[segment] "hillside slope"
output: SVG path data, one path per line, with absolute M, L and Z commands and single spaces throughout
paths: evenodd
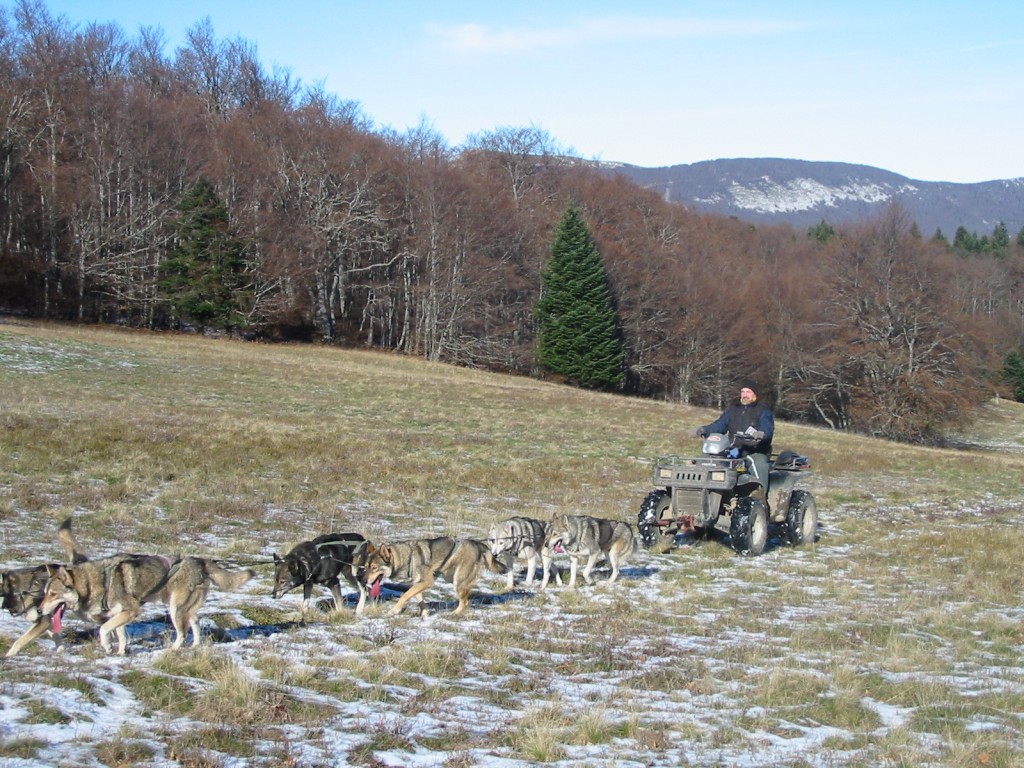
M 698 541 L 683 535 L 668 552 L 637 551 L 613 584 L 602 565 L 592 586 L 538 588 L 519 583 L 507 591 L 504 576 L 486 575 L 477 582 L 467 614 L 453 617 L 453 589 L 443 582 L 428 592 L 430 616 L 388 616 L 389 601 L 354 616 L 351 596 L 334 612 L 323 589 L 313 610 L 300 612 L 301 593 L 271 598 L 273 555 L 327 531 L 359 531 L 376 543 L 435 535 L 485 539 L 491 523 L 515 515 L 588 514 L 632 523 L 652 483 L 651 458 L 696 449 L 685 429 L 709 421 L 710 412 L 382 354 L 312 345 L 270 345 L 93 327 L 0 324 L 0 539 L 3 569 L 61 560 L 56 525 L 69 516 L 82 549 L 94 557 L 121 551 L 212 556 L 231 567 L 253 567 L 258 575 L 238 592 L 214 591 L 203 612 L 201 648 L 169 651 L 164 610 L 154 605 L 132 626 L 127 657 L 106 656 L 95 642 L 95 627 L 69 617 L 60 656 L 45 639 L 2 661 L 0 763 L 13 765 L 292 766 L 602 767 L 947 765 L 1004 768 L 1024 764 L 1024 687 L 1020 552 L 1024 549 L 1023 454 L 1000 450 L 955 451 L 900 445 L 780 421 L 775 445 L 811 456 L 813 471 L 800 484 L 816 496 L 821 524 L 814 544 L 793 548 L 775 531 L 764 556 L 736 556 L 722 534 Z M 1009 442 L 1024 432 L 1024 415 L 1016 404 L 995 403 L 983 418 L 984 434 Z M 0 651 L 5 651 L 29 623 L 5 613 L 0 620 Z

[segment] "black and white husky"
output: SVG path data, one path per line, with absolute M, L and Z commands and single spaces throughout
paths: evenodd
M 272 597 L 276 599 L 295 587 L 303 586 L 303 610 L 308 608 L 315 585 L 327 587 L 334 598 L 335 610 L 340 609 L 343 603 L 339 577 L 344 577 L 349 584 L 358 591 L 357 614 L 362 612 L 365 605 L 367 590 L 362 581 L 360 571 L 365 565 L 367 541 L 362 535 L 355 533 L 332 533 L 299 543 L 283 557 L 274 554 L 275 574 Z

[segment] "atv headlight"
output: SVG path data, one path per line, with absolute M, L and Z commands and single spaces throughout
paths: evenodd
M 665 479 L 671 479 L 672 475 L 672 470 L 668 468 L 659 468 L 659 477 Z
M 712 471 L 710 474 L 710 479 L 715 482 L 725 482 L 726 478 L 726 471 Z

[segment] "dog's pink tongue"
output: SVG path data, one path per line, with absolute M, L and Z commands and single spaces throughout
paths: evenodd
M 382 585 L 382 577 L 375 580 L 371 586 L 370 591 L 370 596 L 375 599 L 380 597 Z
M 62 618 L 65 608 L 65 606 L 62 602 L 54 611 L 51 618 L 52 630 L 53 632 L 57 633 L 61 632 L 62 624 Z

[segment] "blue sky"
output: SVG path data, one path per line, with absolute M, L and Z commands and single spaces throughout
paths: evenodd
M 78 26 L 94 21 L 115 21 L 133 38 L 142 25 L 163 27 L 170 55 L 193 24 L 209 16 L 218 39 L 241 37 L 254 44 L 265 66 L 284 65 L 305 84 L 322 83 L 327 91 L 358 103 L 372 122 L 401 131 L 426 122 L 456 147 L 470 135 L 507 126 L 537 126 L 583 157 L 654 167 L 732 157 L 779 157 L 869 164 L 921 180 L 971 182 L 1024 176 L 1024 2 L 927 0 L 796 1 L 510 0 L 504 2 L 429 0 L 296 0 L 272 3 L 259 0 L 164 0 L 47 0 L 45 6 Z M 0 0 L 0 6 L 12 10 L 15 0 Z

